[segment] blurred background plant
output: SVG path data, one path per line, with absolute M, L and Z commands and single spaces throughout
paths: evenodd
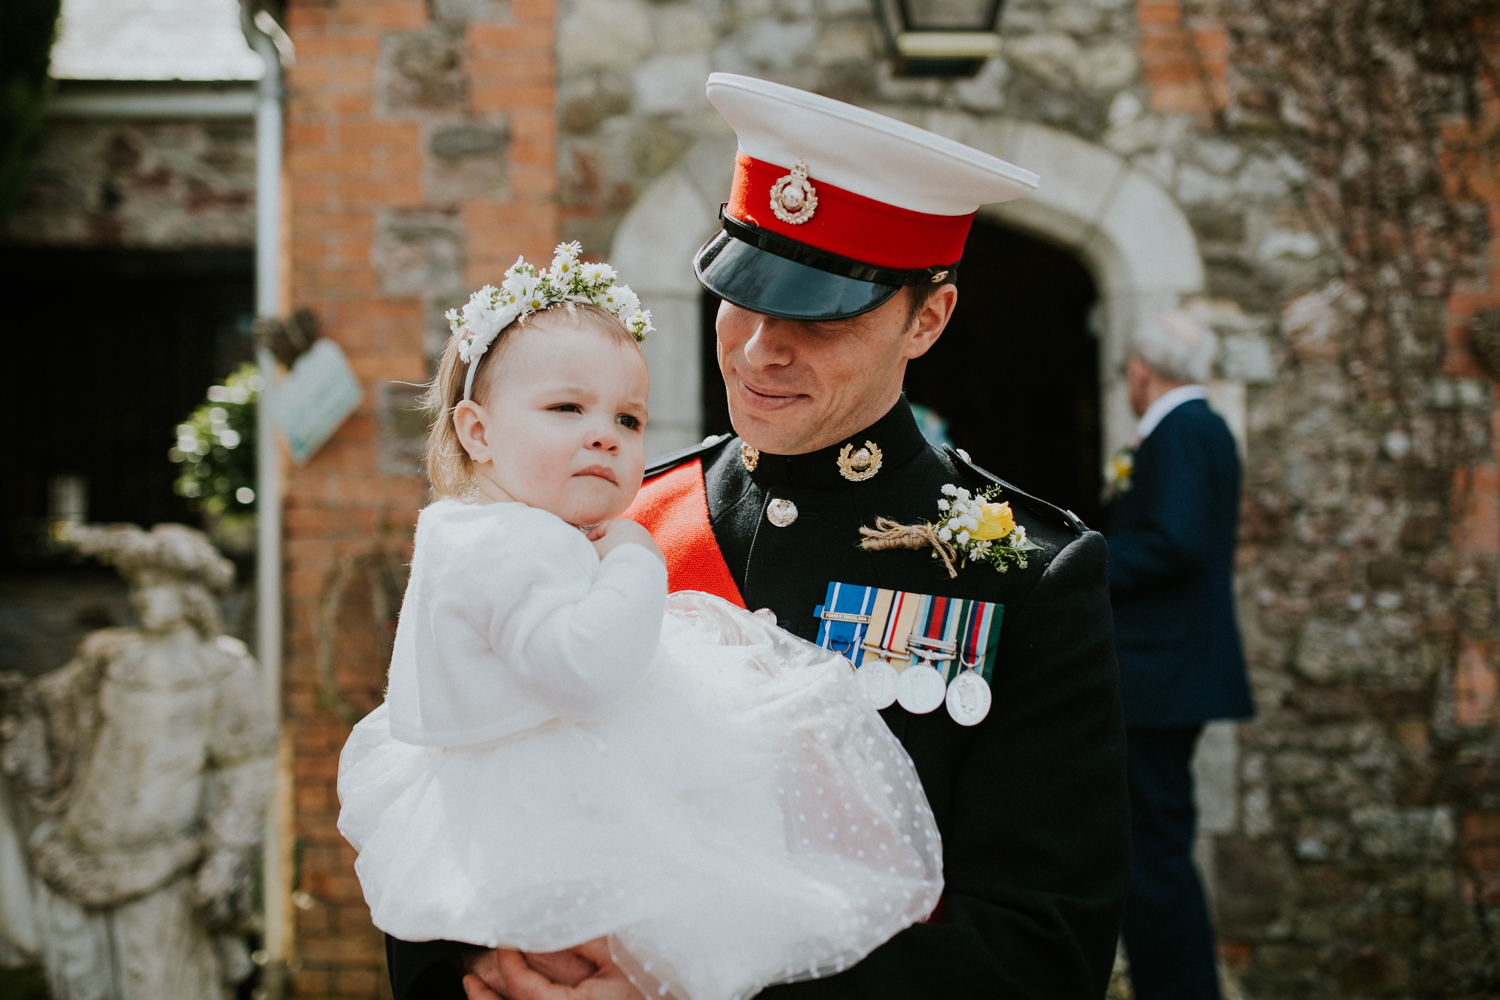
M 32 157 L 39 145 L 43 134 L 42 108 L 50 87 L 48 67 L 62 0 L 5 0 L 0 6 L 0 218 L 6 216 L 20 201 L 28 186 Z
M 168 453 L 171 460 L 182 467 L 173 487 L 203 518 L 206 528 L 219 546 L 232 555 L 246 554 L 253 548 L 255 537 L 255 434 L 257 401 L 263 382 L 255 366 L 247 362 L 220 384 L 210 386 L 204 401 L 176 428 L 177 440 Z

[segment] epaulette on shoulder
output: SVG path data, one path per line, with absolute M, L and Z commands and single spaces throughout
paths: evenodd
M 713 450 L 731 438 L 732 434 L 712 435 L 695 445 L 669 453 L 654 460 L 647 465 L 644 475 L 647 479 L 665 472 L 685 462 L 703 455 Z
M 952 462 L 961 468 L 972 472 L 983 479 L 1000 486 L 1013 499 L 1019 500 L 1035 512 L 1048 516 L 1054 516 L 1079 535 L 1090 529 L 1070 510 L 1066 510 L 1023 491 L 973 463 L 965 453 L 959 451 L 950 445 L 945 445 L 944 452 Z

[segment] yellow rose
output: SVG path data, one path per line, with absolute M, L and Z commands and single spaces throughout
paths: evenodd
M 980 505 L 981 513 L 978 528 L 970 532 L 972 538 L 983 540 L 1001 539 L 1010 535 L 1015 529 L 1015 521 L 1008 502 L 1002 503 L 984 503 Z

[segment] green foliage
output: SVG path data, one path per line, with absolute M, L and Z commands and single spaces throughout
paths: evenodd
M 190 507 L 212 518 L 250 514 L 255 508 L 256 455 L 255 442 L 257 401 L 262 381 L 255 366 L 248 361 L 222 383 L 208 388 L 207 397 L 177 428 L 177 439 L 168 456 L 182 467 L 174 486 L 175 493 L 189 500 Z
M 29 183 L 31 158 L 40 142 L 43 128 L 42 107 L 49 89 L 48 66 L 62 0 L 4 0 L 0 5 L 0 218 L 4 218 L 20 203 Z

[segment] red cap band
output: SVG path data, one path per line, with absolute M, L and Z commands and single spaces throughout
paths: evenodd
M 800 224 L 784 223 L 772 210 L 770 192 L 775 183 L 790 172 L 784 168 L 738 153 L 727 215 L 826 252 L 883 268 L 913 270 L 957 263 L 961 259 L 966 238 L 975 213 L 953 216 L 920 213 L 870 199 L 809 177 L 816 192 L 817 206 L 811 218 Z

